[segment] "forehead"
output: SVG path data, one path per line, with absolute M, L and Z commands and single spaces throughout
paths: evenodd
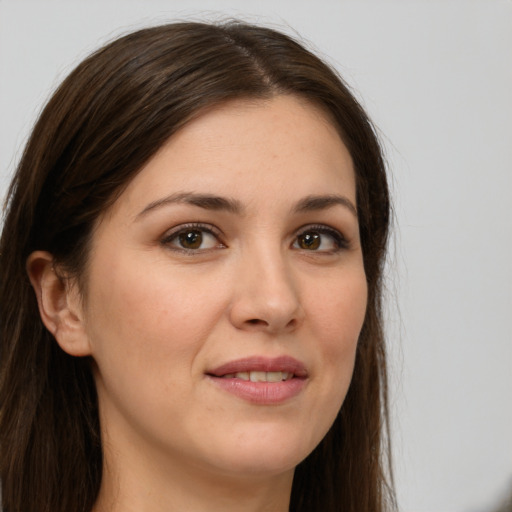
M 122 202 L 137 203 L 154 201 L 158 195 L 190 191 L 223 195 L 237 195 L 240 200 L 250 202 L 257 196 L 286 199 L 292 192 L 296 195 L 342 193 L 355 202 L 355 180 L 351 157 L 330 117 L 321 109 L 299 97 L 282 95 L 266 100 L 236 100 L 221 105 L 204 112 L 173 135 L 132 181 L 120 198 Z

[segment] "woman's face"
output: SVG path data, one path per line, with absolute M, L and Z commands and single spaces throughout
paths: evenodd
M 365 314 L 367 291 L 355 206 L 355 178 L 350 155 L 325 115 L 307 103 L 292 96 L 278 96 L 270 101 L 235 101 L 203 114 L 174 135 L 135 178 L 95 228 L 87 276 L 87 296 L 83 309 L 86 340 L 94 361 L 102 427 L 107 450 L 122 457 L 148 461 L 220 474 L 265 475 L 289 472 L 310 453 L 328 431 L 344 400 L 352 375 L 357 341 Z

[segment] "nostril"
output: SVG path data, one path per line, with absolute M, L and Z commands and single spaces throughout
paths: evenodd
M 267 322 L 264 321 L 259 319 L 251 319 L 246 322 L 252 325 L 268 325 Z
M 250 325 L 251 326 L 269 328 L 272 324 L 264 320 L 256 318 L 252 318 L 254 319 L 249 319 L 246 321 L 246 325 Z M 292 319 L 284 326 L 286 329 L 293 328 L 297 325 L 297 323 L 296 319 Z

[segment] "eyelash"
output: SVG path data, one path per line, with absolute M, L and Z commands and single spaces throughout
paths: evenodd
M 350 247 L 349 241 L 346 238 L 340 231 L 325 225 L 317 224 L 319 225 L 308 225 L 300 228 L 295 238 L 294 245 L 297 243 L 300 237 L 308 233 L 317 233 L 321 235 L 328 235 L 333 239 L 335 246 L 334 250 L 314 251 L 315 250 L 301 249 L 307 252 L 322 254 L 334 254 Z
M 170 247 L 172 250 L 192 255 L 196 255 L 217 248 L 225 248 L 226 246 L 222 241 L 222 233 L 212 225 L 199 223 L 188 223 L 190 224 L 180 225 L 162 238 L 161 243 L 163 246 Z M 310 233 L 315 233 L 321 235 L 329 235 L 333 240 L 336 247 L 332 250 L 324 250 L 320 251 L 296 247 L 294 248 L 307 252 L 321 254 L 334 254 L 340 251 L 348 249 L 350 246 L 349 242 L 342 233 L 335 229 L 325 225 L 309 225 L 299 228 L 294 238 L 292 246 L 298 244 L 300 237 Z M 202 232 L 212 236 L 219 242 L 215 248 L 187 248 L 172 244 L 180 235 L 189 233 L 195 231 Z
M 182 247 L 176 245 L 172 246 L 172 242 L 182 234 L 186 234 L 188 232 L 197 231 L 202 233 L 206 233 L 214 237 L 218 241 L 217 248 L 223 248 L 227 246 L 222 241 L 222 235 L 220 231 L 211 225 L 199 223 L 188 223 L 190 224 L 181 225 L 165 235 L 161 241 L 162 246 L 170 247 L 173 250 L 191 255 L 195 255 L 210 250 L 208 249 L 194 249 Z

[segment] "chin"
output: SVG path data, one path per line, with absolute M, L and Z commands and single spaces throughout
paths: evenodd
M 263 478 L 280 475 L 294 471 L 295 467 L 301 462 L 302 458 L 297 456 L 297 454 L 291 454 L 287 456 L 276 458 L 273 453 L 268 453 L 262 454 L 260 450 L 260 454 L 247 454 L 247 456 L 237 457 L 235 459 L 225 460 L 223 466 L 225 466 L 218 469 L 227 474 L 230 473 L 237 476 L 254 478 L 261 477 Z
M 230 445 L 224 453 L 215 457 L 216 463 L 222 465 L 226 471 L 249 476 L 265 476 L 284 473 L 291 471 L 314 449 L 317 443 L 307 443 L 303 440 L 308 438 L 307 434 L 291 433 L 282 429 L 278 430 L 268 429 L 249 429 L 244 433 L 234 434 Z

